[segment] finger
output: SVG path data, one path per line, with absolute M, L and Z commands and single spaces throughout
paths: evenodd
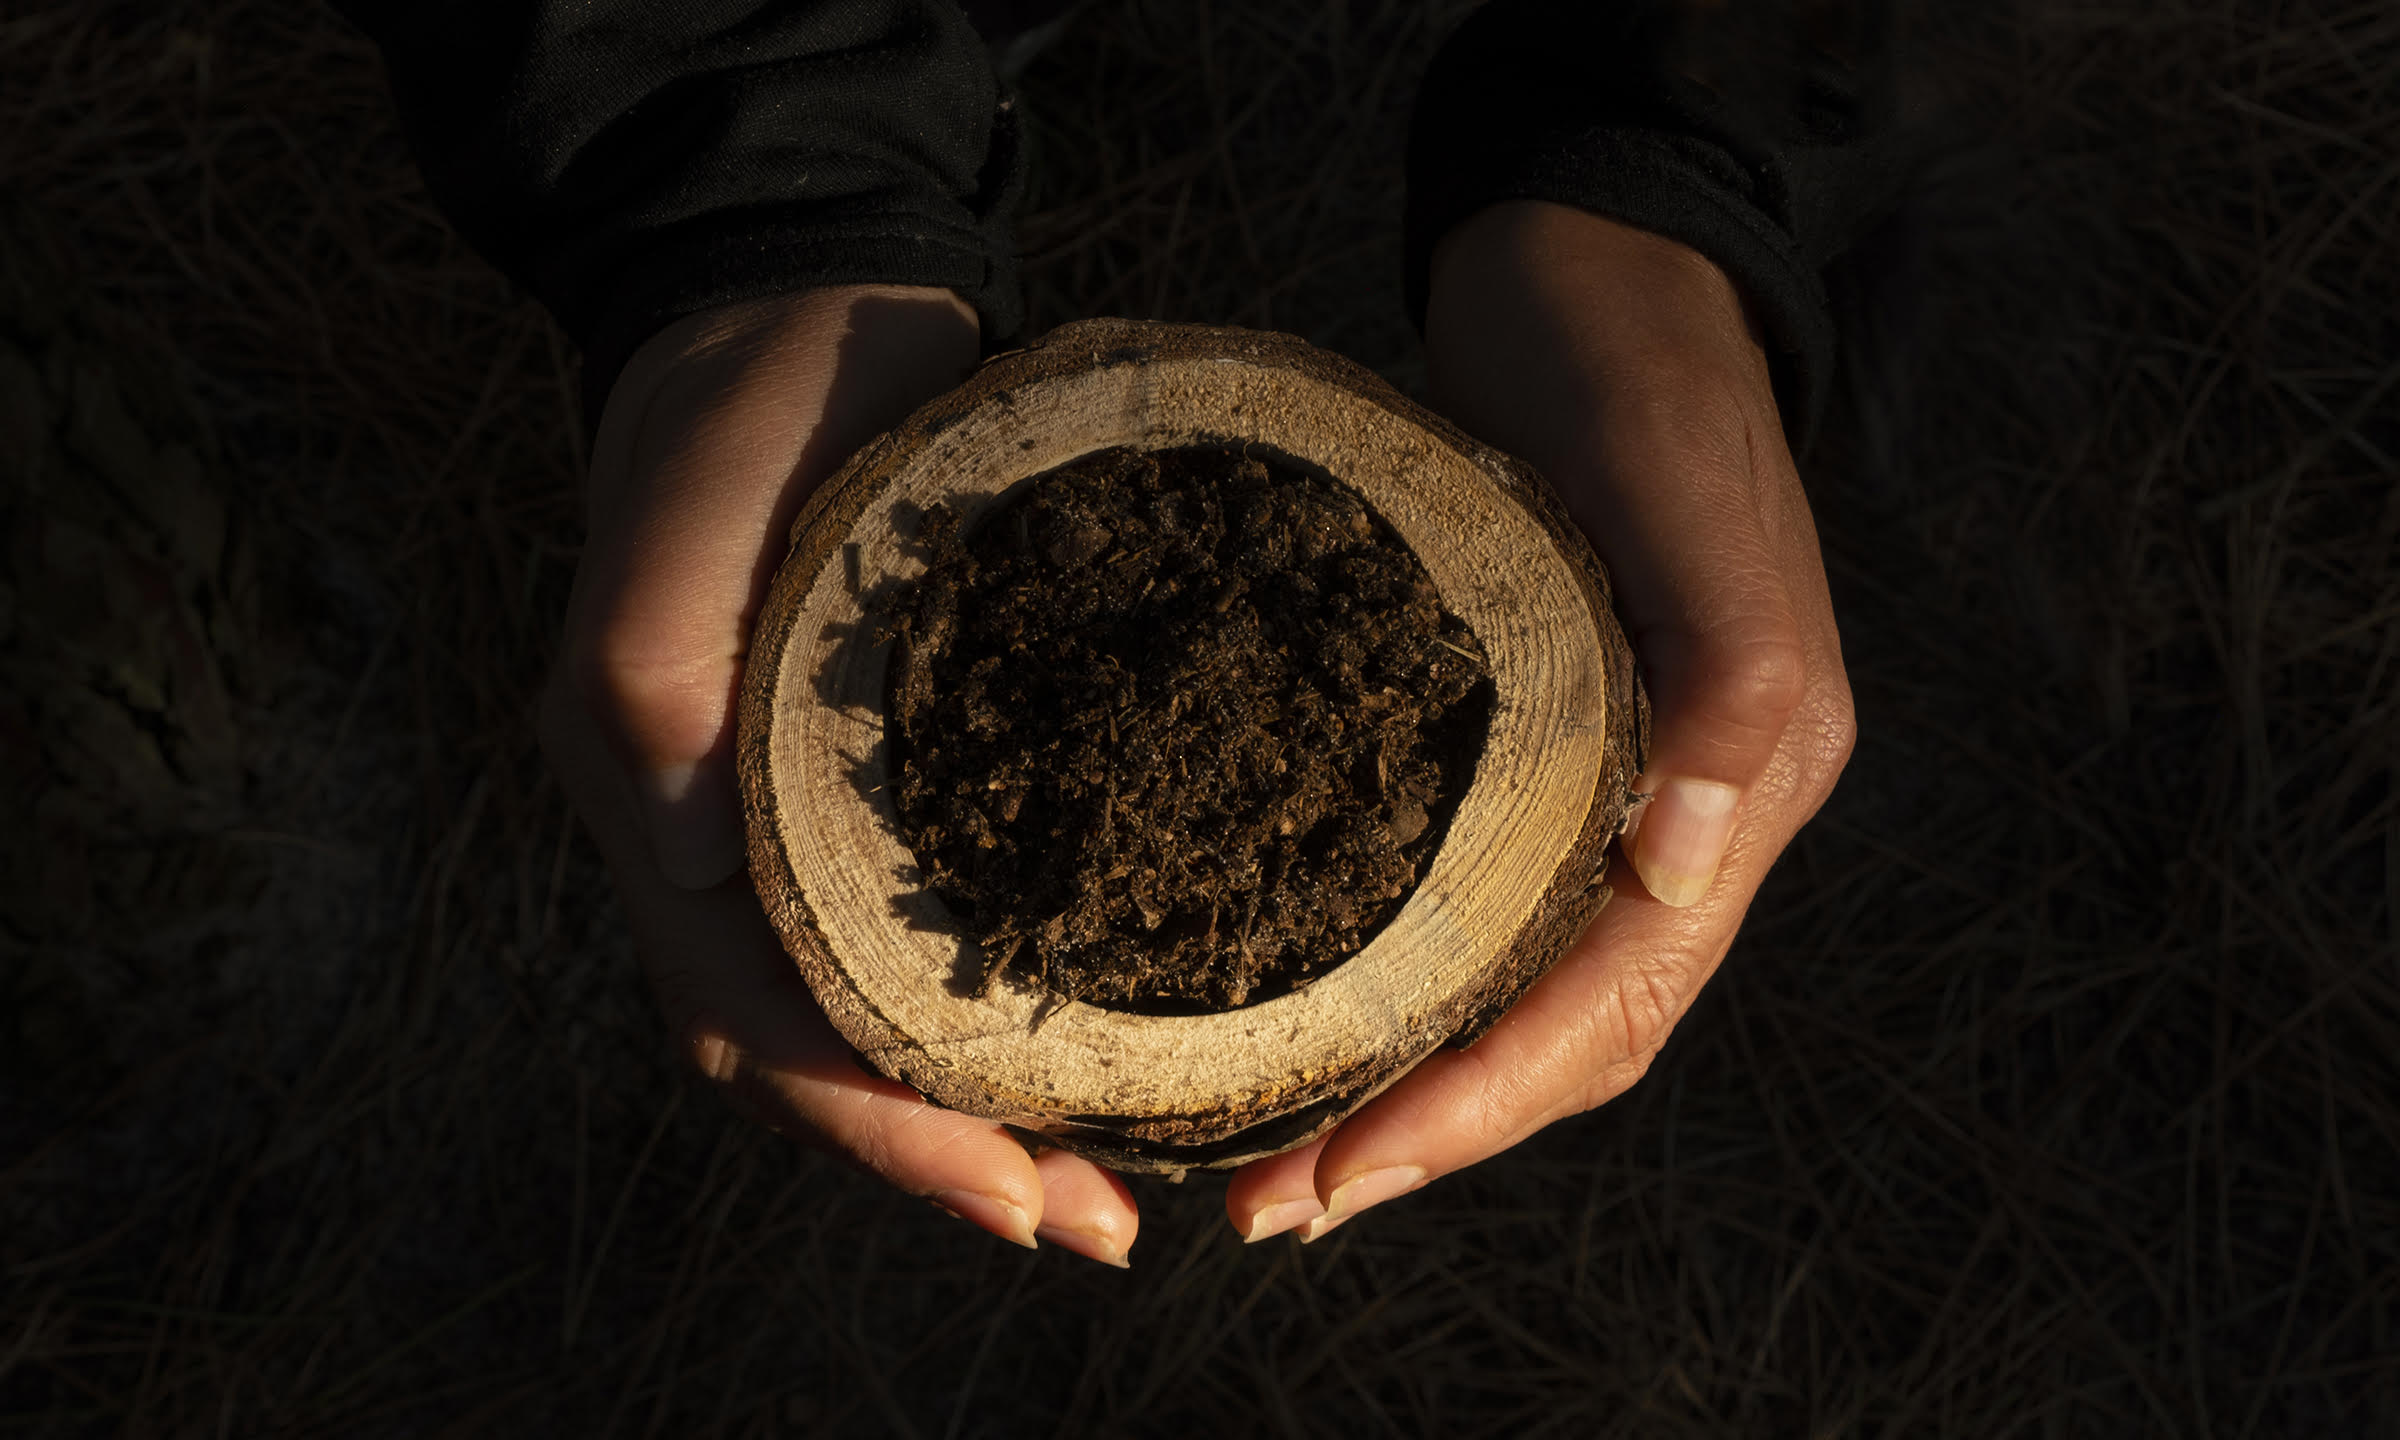
M 737 869 L 743 853 L 732 758 L 734 699 L 751 624 L 786 547 L 784 537 L 805 496 L 856 447 L 959 378 L 975 359 L 973 313 L 947 291 L 845 288 L 694 317 L 657 336 L 635 358 L 609 398 L 595 446 L 591 491 L 591 542 L 579 568 L 568 624 L 568 662 L 584 699 L 623 765 L 659 868 L 673 882 L 689 887 L 712 885 Z
M 1128 1253 L 1138 1232 L 1138 1211 L 1127 1185 L 1116 1174 L 1063 1150 L 1048 1149 L 1036 1156 L 1033 1163 L 1040 1177 L 1044 1195 L 1043 1218 L 1037 1232 L 1039 1239 L 1117 1268 L 1129 1268 Z
M 1236 1170 L 1228 1186 L 1225 1204 L 1228 1219 L 1249 1244 L 1289 1231 L 1324 1214 L 1324 1207 L 1317 1194 L 1315 1179 L 1317 1163 L 1328 1137 L 1322 1137 L 1300 1148 L 1247 1164 Z
M 613 866 L 662 1011 L 687 1058 L 745 1113 L 786 1134 L 822 1145 L 904 1191 L 925 1197 L 994 1234 L 1031 1248 L 1045 1215 L 1042 1180 L 1020 1143 L 997 1124 L 932 1106 L 905 1084 L 866 1072 L 820 1010 L 775 940 L 745 879 L 736 877 L 709 891 L 688 891 L 655 877 L 630 881 L 623 866 Z
M 1745 871 L 1763 872 L 1767 859 L 1739 837 L 1725 883 L 1698 905 L 1677 909 L 1636 893 L 1615 901 L 1542 981 L 1471 1047 L 1438 1051 L 1336 1129 L 1318 1149 L 1307 1185 L 1323 1212 L 1300 1220 L 1302 1240 L 1314 1241 L 1363 1212 L 1510 1148 L 1545 1125 L 1608 1101 L 1635 1083 L 1728 949 L 1755 882 Z M 1277 1194 L 1289 1188 L 1289 1177 L 1277 1175 Z
M 1043 1180 L 1018 1140 L 993 1122 L 939 1109 L 900 1082 L 868 1073 L 824 1016 L 777 940 L 744 876 L 698 892 L 677 886 L 660 874 L 632 813 L 616 793 L 579 783 L 609 761 L 597 730 L 575 713 L 570 692 L 554 683 L 544 705 L 543 739 L 555 767 L 567 779 L 612 871 L 657 1001 L 682 1053 L 737 1109 L 786 1134 L 826 1148 L 909 1193 L 925 1197 L 995 1234 L 1031 1248 L 1044 1217 Z

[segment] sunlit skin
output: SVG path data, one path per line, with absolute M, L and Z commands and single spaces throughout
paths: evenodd
M 1236 1171 L 1227 1192 L 1228 1220 L 1247 1239 L 1297 1229 L 1307 1238 L 1614 1096 L 1635 1082 L 1723 956 L 1765 871 L 1829 791 L 1851 746 L 1851 710 L 1814 533 L 1778 421 L 1766 361 L 1733 288 L 1712 265 L 1684 247 L 1570 209 L 1529 203 L 1483 211 L 1437 250 L 1426 336 L 1433 402 L 1476 433 L 1532 461 L 1556 482 L 1616 575 L 1620 607 L 1647 671 L 1657 718 L 1644 815 L 1617 900 L 1550 975 L 1473 1048 L 1439 1052 L 1321 1141 Z M 964 376 L 978 354 L 975 314 L 946 291 L 848 286 L 712 312 L 670 326 L 637 354 L 608 397 L 593 455 L 587 545 L 540 722 L 545 750 L 611 866 L 663 1017 L 689 1061 L 758 1122 L 830 1151 L 1013 1242 L 1051 1244 L 1122 1265 L 1139 1229 L 1134 1198 L 1116 1175 L 1058 1150 L 1033 1155 L 997 1124 L 941 1109 L 863 1068 L 816 1006 L 763 917 L 744 872 L 732 769 L 733 698 L 747 634 L 801 500 L 858 445 Z

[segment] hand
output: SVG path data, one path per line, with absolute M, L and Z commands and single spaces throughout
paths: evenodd
M 1544 980 L 1471 1048 L 1438 1052 L 1316 1144 L 1243 1167 L 1228 1189 L 1227 1212 L 1252 1241 L 1299 1225 L 1311 1240 L 1363 1209 L 1506 1149 L 1550 1123 L 1604 1103 L 1636 1082 L 1725 954 L 1767 869 L 1829 793 L 1852 748 L 1853 712 L 1813 524 L 1780 423 L 1765 356 L 1732 283 L 1708 261 L 1682 245 L 1563 206 L 1517 201 L 1483 210 L 1444 237 L 1434 256 L 1426 339 L 1433 402 L 1475 434 L 1530 462 L 1554 483 L 1606 562 L 1654 706 L 1653 747 L 1637 790 L 1649 795 L 1624 846 L 1641 888 L 1619 879 L 1617 897 Z
M 975 314 L 945 290 L 846 286 L 713 311 L 670 326 L 635 355 L 607 399 L 592 459 L 587 542 L 573 587 L 563 653 L 542 698 L 541 741 L 571 800 L 592 829 L 615 879 L 659 1006 L 683 1052 L 737 1107 L 770 1127 L 824 1148 L 999 1235 L 1030 1247 L 1040 1239 L 1119 1265 L 1137 1233 L 1134 1204 L 1116 1176 L 1060 1151 L 1033 1157 L 998 1124 L 931 1106 L 908 1086 L 866 1072 L 815 1003 L 767 922 L 748 879 L 733 763 L 735 700 L 747 639 L 803 499 L 857 447 L 960 379 L 977 360 Z

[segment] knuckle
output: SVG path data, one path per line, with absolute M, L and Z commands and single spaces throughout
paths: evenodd
M 612 628 L 572 639 L 560 663 L 562 696 L 627 744 L 635 754 L 663 760 L 687 758 L 708 749 L 729 710 L 731 690 L 738 667 L 725 652 Z
M 1548 1107 L 1550 1090 L 1543 1066 L 1522 1067 L 1496 1063 L 1492 1055 L 1479 1046 L 1471 1046 L 1457 1055 L 1458 1063 L 1472 1074 L 1461 1076 L 1457 1092 L 1472 1099 L 1451 1115 L 1449 1122 L 1466 1141 L 1471 1153 L 1479 1157 L 1505 1149 L 1525 1133 L 1528 1117 L 1541 1115 Z
M 870 1116 L 839 1140 L 839 1148 L 852 1162 L 865 1171 L 880 1177 L 892 1177 L 900 1171 L 899 1162 L 904 1146 L 895 1126 L 885 1119 Z
M 1644 1078 L 1656 1055 L 1652 1053 L 1605 1062 L 1581 1076 L 1563 1089 L 1549 1105 L 1520 1126 L 1498 1149 L 1517 1142 L 1555 1123 L 1599 1108 L 1617 1099 Z
M 1654 1050 L 1609 1065 L 1587 1078 L 1572 1097 L 1570 1114 L 1580 1114 L 1601 1107 L 1622 1095 L 1645 1077 L 1658 1052 Z
M 1616 1063 L 1636 1062 L 1645 1067 L 1663 1046 L 1681 1010 L 1682 994 L 1654 965 L 1639 965 L 1632 968 L 1617 988 L 1616 1003 L 1618 1025 Z
M 1741 636 L 1710 648 L 1696 678 L 1704 705 L 1728 721 L 1752 729 L 1778 733 L 1807 698 L 1809 681 L 1808 656 L 1795 626 L 1784 620 L 1770 621 Z
M 863 1169 L 905 1189 L 914 1189 L 909 1177 L 922 1174 L 959 1140 L 945 1113 L 925 1105 L 906 1106 L 870 1105 L 857 1108 L 846 1122 L 836 1122 L 827 1138 Z
M 567 660 L 574 690 L 587 710 L 595 714 L 618 714 L 642 704 L 648 692 L 644 682 L 655 670 L 655 660 L 614 632 L 602 631 L 571 647 Z
M 1829 781 L 1843 770 L 1855 752 L 1859 736 L 1855 706 L 1849 687 L 1845 683 L 1835 686 L 1826 699 L 1816 722 L 1820 737 L 1820 764 Z

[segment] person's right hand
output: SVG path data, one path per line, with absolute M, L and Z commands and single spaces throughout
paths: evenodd
M 1517 200 L 1490 207 L 1456 226 L 1436 247 L 1426 328 L 1430 394 L 1470 432 L 1528 461 L 1548 478 L 1613 572 L 1618 609 L 1656 705 L 1653 743 L 1636 790 L 1650 797 L 1620 847 L 1634 874 L 1556 966 L 1471 1048 L 1443 1048 L 1310 1147 L 1245 1165 L 1227 1191 L 1227 1217 L 1250 1240 L 1302 1225 L 1311 1240 L 1364 1210 L 1498 1153 L 1552 1123 L 1606 1102 L 1640 1079 L 1725 956 L 1768 869 L 1829 794 L 1851 751 L 1855 718 L 1814 522 L 1783 432 L 1763 338 L 1730 277 L 1693 249 L 1569 206 Z
M 977 359 L 975 314 L 948 291 L 884 286 L 827 289 L 704 313 L 671 326 L 641 348 L 611 390 L 590 468 L 588 537 L 574 583 L 563 652 L 543 696 L 542 747 L 609 864 L 660 1008 L 682 1052 L 741 1110 L 774 1129 L 828 1149 L 899 1187 L 1029 1248 L 1039 1238 L 1120 1266 L 1136 1234 L 1136 1208 L 1120 1179 L 1055 1149 L 1033 1157 L 999 1124 L 932 1106 L 906 1085 L 868 1072 L 822 1013 L 768 923 L 748 878 L 733 763 L 734 703 L 749 634 L 802 502 L 854 449 L 960 379 Z

